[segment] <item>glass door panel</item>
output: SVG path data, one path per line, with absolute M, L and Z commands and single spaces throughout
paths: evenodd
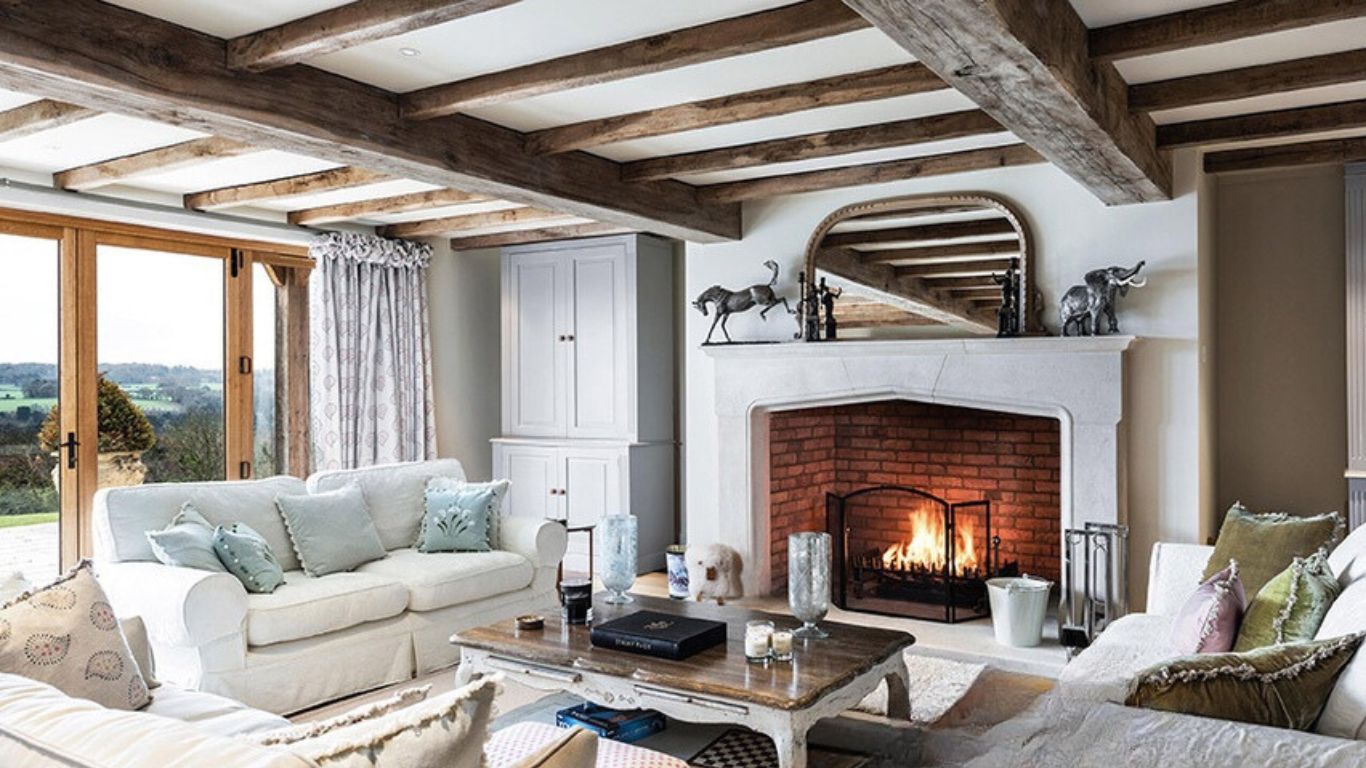
M 256 263 L 252 269 L 252 363 L 254 476 L 260 478 L 280 474 L 284 468 L 281 453 L 284 444 L 277 436 L 278 425 L 277 410 L 276 303 L 278 288 L 264 264 Z

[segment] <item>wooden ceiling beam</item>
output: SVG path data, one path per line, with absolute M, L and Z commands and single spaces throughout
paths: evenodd
M 1171 199 L 1170 160 L 1156 149 L 1153 121 L 1145 115 L 1131 113 L 1127 104 L 1127 84 L 1112 64 L 1091 62 L 1087 55 L 1087 28 L 1068 0 L 915 0 L 845 0 L 871 22 L 1017 136 L 1107 204 L 1128 204 Z
M 1142 111 L 1158 111 L 1247 98 L 1366 80 L 1366 49 L 1355 50 L 1134 85 L 1129 88 L 1130 109 Z
M 871 265 L 862 263 L 856 254 L 846 249 L 831 249 L 823 253 L 819 270 L 859 286 L 858 293 L 899 309 L 978 334 L 996 333 L 996 321 L 947 293 L 931 288 L 918 278 L 898 274 L 896 270 L 886 265 Z
M 0 142 L 15 140 L 97 116 L 99 112 L 95 110 L 49 99 L 42 99 L 0 113 Z
M 1338 130 L 1366 127 L 1366 99 L 1351 101 L 1164 125 L 1158 128 L 1158 146 L 1169 149 L 1218 143 L 1284 137 Z
M 658 136 L 794 113 L 818 108 L 879 100 L 948 89 L 943 80 L 921 64 L 911 63 L 763 89 L 550 128 L 528 134 L 527 150 L 536 154 L 554 154 L 631 140 Z
M 300 154 L 336 164 L 370 169 L 390 176 L 581 216 L 586 219 L 696 242 L 735 240 L 741 235 L 740 206 L 704 202 L 693 187 L 675 182 L 621 183 L 617 163 L 581 152 L 549 158 L 532 156 L 523 149 L 524 134 L 464 115 L 416 123 L 399 117 L 398 95 L 302 64 L 255 74 L 227 68 L 225 40 L 98 0 L 0 2 L 0 87 L 196 130 L 260 147 Z
M 1089 32 L 1089 54 L 1099 61 L 1110 61 L 1214 44 L 1258 35 L 1355 18 L 1366 14 L 1366 3 L 1361 0 L 1236 0 L 1203 7 L 1097 28 Z
M 664 157 L 654 158 L 623 164 L 622 179 L 629 181 L 645 181 L 696 173 L 741 169 L 769 164 L 835 156 L 862 151 L 948 140 L 999 132 L 1004 130 L 993 118 L 978 110 L 960 112 L 805 135 Z
M 403 116 L 413 119 L 429 119 L 479 107 L 594 85 L 796 44 L 866 28 L 867 23 L 838 0 L 804 0 L 799 3 L 665 33 L 407 93 L 401 100 Z
M 249 145 L 221 137 L 205 137 L 97 163 L 72 168 L 53 174 L 54 186 L 67 190 L 84 191 L 131 180 L 139 177 L 178 170 L 212 160 L 238 156 L 258 151 Z
M 823 239 L 822 246 L 831 248 L 854 247 L 882 244 L 945 241 L 976 237 L 996 237 L 1004 235 L 1011 237 L 1006 243 L 1018 251 L 1017 233 L 1013 224 L 1005 218 L 989 219 L 895 227 L 886 229 L 860 230 L 831 233 Z
M 323 171 L 254 183 L 226 187 L 186 194 L 184 198 L 184 207 L 191 210 L 212 210 L 284 198 L 350 188 L 392 180 L 387 174 L 351 167 L 343 167 Z
M 1324 164 L 1341 164 L 1366 161 L 1366 137 L 1356 137 L 1241 149 L 1207 153 L 1204 158 L 1205 173 L 1215 173 Z
M 835 312 L 839 330 L 854 329 L 936 325 L 935 321 L 920 316 L 876 301 L 850 301 L 847 295 L 835 303 Z
M 895 266 L 896 273 L 899 275 L 916 277 L 927 280 L 938 278 L 986 277 L 1010 267 L 1011 259 L 1002 259 L 995 261 L 981 261 L 923 265 Z
M 1006 146 L 935 155 L 760 178 L 699 187 L 700 198 L 712 202 L 731 202 L 805 192 L 882 183 L 915 178 L 969 172 L 1046 162 L 1040 154 L 1023 143 Z
M 1001 240 L 906 248 L 860 251 L 861 259 L 866 263 L 891 263 L 895 262 L 934 263 L 950 260 L 964 261 L 977 260 L 997 260 L 1002 256 L 1019 254 L 1020 248 L 1018 240 Z
M 962 277 L 947 277 L 925 276 L 925 278 L 933 287 L 945 290 L 951 290 L 970 288 L 984 288 L 991 287 L 999 294 L 1002 286 L 994 282 L 990 274 Z
M 315 226 L 364 218 L 370 216 L 400 214 L 442 207 L 489 202 L 492 198 L 448 189 L 442 189 L 332 205 L 294 211 L 288 214 L 289 223 L 300 226 Z
M 378 231 L 382 236 L 397 238 L 448 236 L 462 232 L 485 229 L 514 227 L 519 229 L 540 228 L 549 223 L 572 223 L 578 221 L 577 217 L 556 212 L 526 207 L 515 209 L 471 214 L 395 224 L 383 227 Z
M 227 64 L 234 69 L 258 72 L 298 63 L 311 58 L 510 5 L 518 0 L 355 0 L 346 4 L 264 30 L 229 40 L 227 51 Z
M 610 224 L 590 223 L 481 235 L 475 235 L 453 238 L 450 242 L 451 249 L 457 251 L 500 247 L 519 244 L 577 239 L 587 237 L 622 234 L 634 231 L 629 229 Z

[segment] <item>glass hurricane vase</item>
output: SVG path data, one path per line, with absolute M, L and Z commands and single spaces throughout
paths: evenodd
M 598 574 L 609 593 L 605 600 L 611 604 L 633 603 L 633 598 L 626 593 L 634 583 L 637 571 L 637 518 L 629 515 L 610 515 L 601 519 L 597 526 L 600 570 Z
M 804 624 L 792 633 L 797 637 L 811 639 L 827 638 L 828 634 L 816 625 L 828 614 L 830 600 L 831 556 L 832 541 L 830 534 L 817 532 L 792 533 L 789 537 L 789 601 L 793 616 Z

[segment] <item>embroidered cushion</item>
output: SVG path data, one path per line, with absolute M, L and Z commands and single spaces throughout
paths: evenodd
M 1321 623 L 1340 592 L 1338 582 L 1328 566 L 1326 549 L 1306 558 L 1295 558 L 1290 567 L 1267 583 L 1250 602 L 1243 618 L 1233 650 L 1240 652 L 1275 644 L 1308 641 L 1314 639 Z
M 150 701 L 148 686 L 124 638 L 113 609 L 85 560 L 70 572 L 51 584 L 25 594 L 0 609 L 0 670 L 49 684 L 71 696 L 88 699 L 111 709 L 132 710 L 144 708 Z
M 1184 657 L 1146 670 L 1138 676 L 1125 704 L 1132 706 L 1307 731 L 1319 717 L 1340 673 L 1353 657 L 1366 632 L 1329 640 L 1269 646 L 1244 653 L 1223 653 Z
M 214 532 L 213 543 L 215 551 L 229 572 L 241 581 L 248 592 L 259 594 L 273 592 L 284 580 L 284 572 L 266 540 L 258 533 L 244 523 L 235 523 L 228 526 L 219 526 Z
M 1234 559 L 1239 562 L 1242 581 L 1248 594 L 1255 595 L 1270 580 L 1289 566 L 1295 557 L 1306 557 L 1325 547 L 1332 549 L 1341 536 L 1345 526 L 1342 516 L 1337 512 L 1309 517 L 1299 517 L 1281 513 L 1254 514 L 1237 502 L 1228 510 L 1204 574 L 1206 580 Z
M 362 564 L 385 557 L 386 552 L 369 513 L 363 493 L 358 485 L 351 484 L 335 490 L 299 496 L 277 496 L 276 504 L 285 521 L 292 543 L 304 570 L 310 577 L 351 570 Z
M 1173 648 L 1180 654 L 1219 653 L 1231 650 L 1236 640 L 1245 605 L 1245 592 L 1240 578 L 1238 561 L 1233 561 L 1199 586 L 1195 593 L 1190 596 L 1174 618 L 1170 637 Z
M 484 483 L 471 483 L 445 478 L 433 478 L 427 485 L 424 500 L 425 510 L 415 547 L 421 552 L 491 551 L 493 541 L 493 528 L 501 512 L 502 502 L 510 485 L 509 481 L 503 480 Z
M 146 536 L 153 554 L 159 562 L 167 565 L 219 572 L 227 570 L 216 553 L 214 545 L 214 526 L 203 517 L 191 503 L 185 502 L 166 528 L 158 531 L 146 531 Z

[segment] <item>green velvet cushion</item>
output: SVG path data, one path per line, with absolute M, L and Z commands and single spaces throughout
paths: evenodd
M 386 551 L 368 510 L 367 502 L 359 485 L 352 483 L 336 490 L 304 495 L 281 495 L 275 499 L 303 569 L 311 577 L 352 570 L 362 564 L 386 557 Z
M 1321 623 L 1340 592 L 1340 587 L 1327 563 L 1327 551 L 1322 549 L 1307 558 L 1295 558 L 1290 566 L 1268 582 L 1253 598 L 1245 612 L 1233 650 L 1241 652 L 1276 644 L 1302 642 L 1314 639 Z
M 1265 584 L 1288 567 L 1295 557 L 1307 557 L 1322 548 L 1332 549 L 1343 532 L 1344 524 L 1341 515 L 1337 512 L 1309 517 L 1299 517 L 1280 513 L 1254 514 L 1239 503 L 1229 509 L 1217 538 L 1215 549 L 1208 562 L 1202 581 L 1207 580 L 1226 566 L 1230 560 L 1237 560 L 1246 594 L 1255 596 Z
M 427 485 L 424 498 L 425 510 L 415 547 L 421 552 L 491 551 L 493 527 L 500 513 L 502 497 L 506 494 L 509 484 L 506 480 L 484 483 L 471 483 L 434 477 Z
M 262 536 L 248 526 L 240 522 L 227 526 L 219 526 L 214 533 L 214 547 L 229 572 L 239 579 L 248 591 L 254 593 L 272 593 L 284 580 L 283 571 L 269 545 Z
M 227 570 L 216 553 L 213 543 L 214 527 L 187 501 L 167 527 L 159 531 L 147 531 L 145 535 L 156 559 L 163 564 L 219 572 Z
M 1366 632 L 1321 641 L 1270 646 L 1242 653 L 1233 652 L 1182 657 L 1146 670 L 1138 676 L 1125 702 L 1131 706 L 1300 730 L 1310 730 L 1324 708 L 1339 675 L 1353 657 Z

